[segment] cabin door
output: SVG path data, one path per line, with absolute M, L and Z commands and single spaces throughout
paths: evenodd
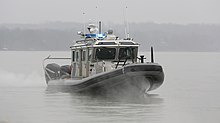
M 75 53 L 76 51 L 75 55 L 75 59 L 76 57 L 74 66 L 75 68 L 75 77 L 81 77 L 82 75 L 82 57 L 81 59 L 82 55 L 82 50 L 76 50 Z
M 82 76 L 84 77 L 88 77 L 89 73 L 89 69 L 88 56 L 88 49 L 83 49 L 82 52 Z

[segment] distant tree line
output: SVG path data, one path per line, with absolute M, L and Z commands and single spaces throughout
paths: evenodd
M 220 25 L 198 24 L 181 25 L 173 24 L 167 24 L 145 23 L 130 23 L 126 30 L 130 29 L 129 30 L 130 37 L 135 38 L 133 39 L 141 45 L 140 50 L 145 51 L 149 50 L 150 46 L 154 46 L 157 51 L 211 51 L 216 52 L 220 51 Z M 83 24 L 78 23 L 50 22 L 52 23 L 38 24 L 0 24 L 0 50 L 32 50 L 36 51 L 43 50 L 69 50 L 69 46 L 75 42 L 72 42 L 80 38 L 77 34 L 78 31 L 83 31 Z M 103 31 L 107 31 L 109 28 L 113 29 L 115 35 L 119 36 L 119 38 L 125 38 L 125 26 L 122 24 L 103 24 Z

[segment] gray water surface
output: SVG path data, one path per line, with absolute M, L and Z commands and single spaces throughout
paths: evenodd
M 194 52 L 155 52 L 155 61 L 160 63 L 163 66 L 165 74 L 165 80 L 162 86 L 156 90 L 150 92 L 146 95 L 139 98 L 127 97 L 120 97 L 115 99 L 111 99 L 104 97 L 94 97 L 69 93 L 47 91 L 42 68 L 42 59 L 50 54 L 58 56 L 69 56 L 70 52 L 20 52 L 10 51 L 6 52 L 0 51 L 0 122 L 1 123 L 82 123 L 86 122 L 93 123 L 103 123 L 108 122 L 114 123 L 116 122 L 125 123 L 129 122 L 134 123 L 138 122 L 159 123 L 211 123 L 220 123 L 220 75 L 220 53 Z M 142 54 L 149 56 L 148 52 Z

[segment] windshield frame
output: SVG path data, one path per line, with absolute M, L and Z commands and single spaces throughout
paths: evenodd
M 119 47 L 118 50 L 118 54 L 117 59 L 120 60 L 132 60 L 132 62 L 136 62 L 137 60 L 138 51 L 138 47 Z M 127 49 L 125 50 L 130 51 L 130 55 L 129 53 L 130 56 L 124 56 L 126 55 L 122 56 L 120 55 L 125 51 L 120 52 L 121 50 L 122 49 Z
M 95 54 L 94 55 L 94 59 L 97 60 L 115 60 L 117 55 L 117 48 L 115 47 L 96 47 L 95 49 L 94 47 Z M 104 58 L 101 58 L 102 57 Z

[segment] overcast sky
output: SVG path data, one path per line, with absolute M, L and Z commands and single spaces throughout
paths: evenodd
M 82 22 L 83 20 L 87 21 L 91 19 L 93 21 L 101 20 L 105 22 L 124 23 L 125 18 L 130 22 L 145 22 L 168 23 L 184 24 L 195 23 L 209 23 L 220 24 L 220 0 L 0 0 L 0 23 L 41 23 L 55 21 Z

